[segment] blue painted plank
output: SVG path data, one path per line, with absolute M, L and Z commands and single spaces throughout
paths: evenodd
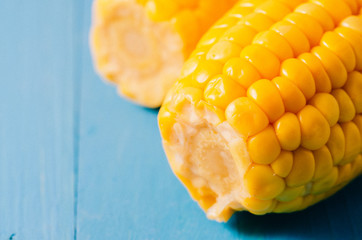
M 157 110 L 148 110 L 134 105 L 118 97 L 114 87 L 104 84 L 94 72 L 88 47 L 87 28 L 82 30 L 83 42 L 81 76 L 82 81 L 79 146 L 79 174 L 77 214 L 77 239 L 83 240 L 102 239 L 292 239 L 342 239 L 361 239 L 362 209 L 360 202 L 362 197 L 362 178 L 357 179 L 336 195 L 304 211 L 290 214 L 272 214 L 258 217 L 248 213 L 236 213 L 228 223 L 217 223 L 206 219 L 204 214 L 171 172 L 161 146 L 157 125 Z M 90 26 L 90 11 L 84 16 L 84 26 Z M 90 2 L 84 8 L 90 10 Z
M 75 81 L 77 48 L 76 43 L 76 16 L 73 0 L 52 1 L 0 0 L 0 67 L 1 71 L 0 84 L 0 239 L 9 239 L 12 235 L 14 239 L 73 239 L 74 229 L 74 193 L 73 162 L 76 145 L 74 137 L 75 114 L 77 110 L 74 105 L 77 81 Z

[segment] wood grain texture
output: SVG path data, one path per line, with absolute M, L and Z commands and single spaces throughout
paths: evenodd
M 204 214 L 172 173 L 162 150 L 157 124 L 157 110 L 149 110 L 134 105 L 118 97 L 114 87 L 103 83 L 94 72 L 88 45 L 88 37 L 91 15 L 91 0 L 37 1 L 0 1 L 0 68 L 2 74 L 0 78 L 0 239 L 54 239 L 79 240 L 108 239 L 266 239 L 362 239 L 362 177 L 357 179 L 336 195 L 302 212 L 287 214 L 256 216 L 246 213 L 235 214 L 228 223 L 219 223 L 207 220 Z

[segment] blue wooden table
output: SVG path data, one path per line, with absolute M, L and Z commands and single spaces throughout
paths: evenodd
M 207 220 L 204 214 L 173 175 L 162 150 L 156 121 L 157 111 L 145 109 L 131 104 L 118 97 L 114 88 L 103 83 L 93 70 L 88 44 L 91 0 L 50 0 L 46 1 L 0 0 L 0 225 L 0 240 L 13 239 L 21 240 L 78 239 L 282 239 L 362 239 L 362 177 L 356 180 L 335 196 L 302 212 L 278 215 L 256 216 L 246 213 L 235 214 L 228 223 L 222 224 Z

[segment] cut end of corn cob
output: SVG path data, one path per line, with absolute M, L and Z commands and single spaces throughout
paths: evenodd
M 183 63 L 193 50 L 204 32 L 220 17 L 234 5 L 237 0 L 189 0 L 185 1 L 181 0 L 172 1 L 164 0 L 94 0 L 93 19 L 91 34 L 91 47 L 96 68 L 101 76 L 117 85 L 120 94 L 141 105 L 148 107 L 160 107 L 166 93 L 179 76 Z M 237 19 L 250 12 L 260 0 L 256 0 L 255 3 L 248 3 L 243 5 L 240 14 L 234 15 L 232 19 Z M 222 31 L 223 27 L 218 30 Z
M 158 116 L 159 125 L 165 151 L 174 172 L 188 189 L 190 194 L 206 212 L 209 218 L 219 221 L 227 221 L 235 211 L 245 210 L 255 214 L 290 212 L 301 210 L 335 193 L 362 172 L 362 57 L 362 19 L 360 2 L 339 0 L 333 1 L 296 1 L 270 0 L 256 7 L 254 11 L 239 21 L 227 25 L 226 30 L 211 44 L 204 37 L 184 66 L 179 80 L 168 93 Z M 238 9 L 234 8 L 224 18 L 237 13 Z M 209 32 L 217 31 L 217 23 Z M 282 13 L 274 9 L 286 9 Z M 205 44 L 210 46 L 205 50 Z
M 144 7 L 139 3 L 134 0 L 97 0 L 94 5 L 94 11 L 93 26 L 91 36 L 91 41 L 92 51 L 94 55 L 95 65 L 99 73 L 105 78 L 118 85 L 118 89 L 121 94 L 139 104 L 149 107 L 158 107 L 161 103 L 166 92 L 174 82 L 179 74 L 184 60 L 183 45 L 183 41 L 170 22 L 155 22 L 150 19 Z

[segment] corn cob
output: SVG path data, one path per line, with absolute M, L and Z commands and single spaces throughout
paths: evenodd
M 91 34 L 91 47 L 95 66 L 102 77 L 117 85 L 120 94 L 137 103 L 149 107 L 159 107 L 162 102 L 167 91 L 176 80 L 180 73 L 182 65 L 195 47 L 203 33 L 219 18 L 235 4 L 237 0 L 178 0 L 174 1 L 162 0 L 95 0 L 94 4 L 93 19 Z M 251 12 L 258 3 L 265 0 L 248 0 L 238 6 L 238 14 L 229 15 L 230 21 L 237 21 L 243 16 Z M 225 28 L 221 27 L 218 32 L 222 32 Z
M 184 65 L 180 78 L 168 93 L 159 113 L 158 120 L 164 148 L 172 169 L 211 220 L 227 221 L 235 211 L 248 211 L 255 214 L 290 212 L 301 210 L 333 194 L 361 173 L 362 161 L 362 1 L 348 0 L 327 0 L 297 1 L 269 0 L 239 21 L 226 23 L 228 29 L 209 44 L 211 37 L 218 32 L 217 24 L 208 31 Z M 229 14 L 236 14 L 238 9 L 232 9 Z

